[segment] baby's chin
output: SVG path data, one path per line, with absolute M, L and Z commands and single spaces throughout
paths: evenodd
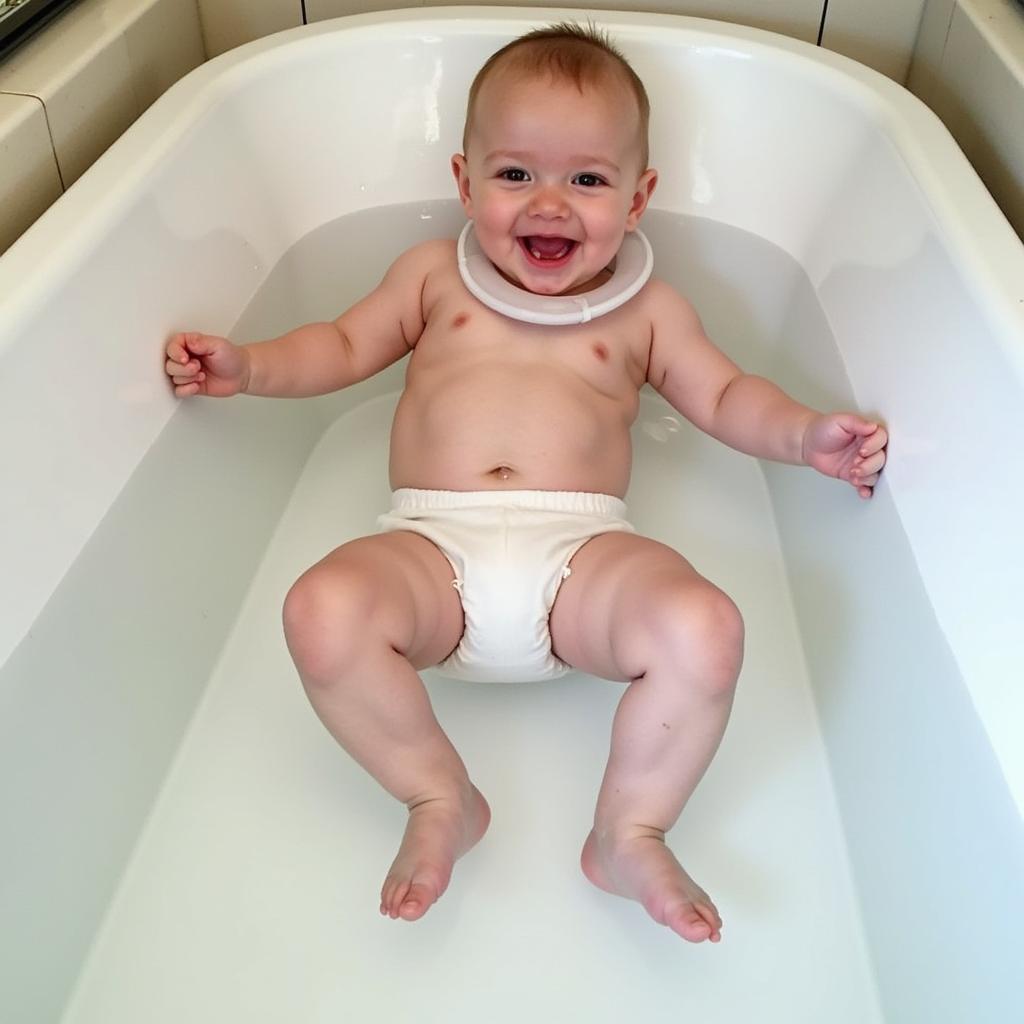
M 557 288 L 553 287 L 547 291 L 528 287 L 521 284 L 518 286 L 534 294 L 552 297 L 581 295 L 593 291 L 608 281 L 611 275 L 607 269 L 603 269 L 594 275 L 589 275 L 584 279 L 572 283 L 567 286 Z
M 557 297 L 583 294 L 598 287 L 608 279 L 608 274 L 606 270 L 602 270 L 597 274 L 582 281 L 571 281 L 567 284 L 554 282 L 539 282 L 532 284 L 523 280 L 510 268 L 503 267 L 497 263 L 493 263 L 495 267 L 503 278 L 515 287 L 528 293 L 542 297 Z

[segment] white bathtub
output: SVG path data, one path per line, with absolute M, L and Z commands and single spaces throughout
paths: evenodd
M 392 856 L 402 817 L 337 750 L 304 705 L 277 624 L 280 598 L 296 572 L 332 546 L 371 528 L 385 495 L 383 424 L 400 367 L 341 395 L 309 402 L 177 403 L 161 372 L 162 344 L 169 331 L 282 331 L 375 283 L 391 247 L 445 222 L 434 206 L 392 219 L 388 243 L 374 237 L 377 220 L 339 266 L 306 257 L 270 278 L 282 255 L 336 218 L 374 208 L 453 198 L 447 158 L 460 144 L 466 86 L 482 60 L 508 38 L 566 12 L 442 8 L 327 21 L 243 47 L 197 70 L 162 99 L 0 260 L 0 1019 L 7 1021 L 618 1020 L 627 1011 L 653 1019 L 957 1024 L 1024 1020 L 1018 923 L 1024 918 L 1024 251 L 936 118 L 909 94 L 869 70 L 815 48 L 760 32 L 676 17 L 600 13 L 650 89 L 658 267 L 675 267 L 729 352 L 807 401 L 882 415 L 891 432 L 890 462 L 873 501 L 809 472 L 717 452 L 685 430 L 663 445 L 644 440 L 643 425 L 670 411 L 646 397 L 630 498 L 634 516 L 739 597 L 751 640 L 733 724 L 721 753 L 680 825 L 680 849 L 726 913 L 726 939 L 719 948 L 688 948 L 582 881 L 575 867 L 618 690 L 611 683 L 483 690 L 430 678 L 433 699 L 495 807 L 495 825 L 439 905 L 414 929 L 374 919 L 373 890 Z M 716 239 L 732 228 L 803 269 L 779 290 Z

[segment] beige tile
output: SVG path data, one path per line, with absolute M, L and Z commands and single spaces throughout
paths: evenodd
M 35 94 L 42 94 L 54 88 L 54 84 L 72 76 L 95 59 L 109 44 L 110 40 L 121 35 L 141 5 L 139 0 L 83 0 L 60 15 L 27 43 L 13 52 L 0 66 L 0 91 L 11 89 L 35 90 Z
M 908 87 L 923 100 L 930 105 L 939 77 L 939 71 L 956 4 L 955 0 L 926 0 L 913 53 L 907 80 Z
M 306 0 L 307 19 L 310 23 L 357 14 L 388 10 L 415 9 L 422 5 L 414 0 Z
M 137 17 L 126 27 L 125 36 L 136 96 L 142 111 L 178 80 L 205 61 L 205 53 L 196 0 L 150 0 L 141 6 Z
M 1024 14 L 1018 20 L 998 21 L 1005 12 L 1001 5 L 965 4 L 957 7 L 944 51 L 941 69 L 943 88 L 936 108 L 1018 233 L 1024 238 Z
M 704 17 L 760 27 L 809 41 L 816 41 L 821 15 L 821 0 L 774 0 L 770 4 L 760 0 L 608 0 L 602 3 L 542 0 L 519 0 L 518 7 L 554 7 L 578 10 L 630 10 Z M 306 0 L 307 14 L 311 21 L 383 9 L 393 9 L 418 6 L 410 2 L 378 0 Z M 430 6 L 461 5 L 465 0 L 431 0 Z M 504 4 L 483 4 L 479 6 L 508 6 Z
M 902 84 L 906 79 L 924 6 L 924 0 L 829 0 L 822 38 L 822 45 L 876 69 Z
M 64 14 L 0 66 L 0 90 L 36 96 L 45 104 L 54 149 L 66 188 L 136 119 L 140 111 L 134 88 L 132 71 L 120 19 L 122 12 L 105 0 L 87 0 Z
M 42 104 L 38 99 L 0 93 L 0 167 L 4 168 L 0 182 L 0 253 L 6 248 L 63 193 Z
M 1024 87 L 1024 9 L 1014 0 L 959 0 L 957 14 L 971 21 L 976 32 L 983 37 L 1005 67 L 1009 69 L 1019 83 Z
M 273 33 L 302 24 L 301 0 L 198 0 L 198 7 L 207 55 L 212 57 L 232 48 Z
M 56 155 L 66 187 L 78 178 L 160 93 L 204 59 L 197 11 L 192 0 L 86 0 L 64 14 L 0 66 L 0 90 L 39 97 L 45 105 Z
M 747 25 L 772 31 L 810 42 L 816 42 L 821 16 L 821 0 L 782 0 L 768 4 L 760 0 L 672 0 L 667 0 L 649 5 L 640 0 L 626 4 L 626 10 L 650 10 L 664 13 L 689 15 Z M 616 3 L 607 3 L 608 7 L 616 7 Z
M 136 120 L 140 110 L 134 90 L 132 70 L 123 36 L 116 36 L 96 51 L 92 60 L 81 67 L 73 77 L 62 77 L 48 84 L 43 93 L 56 155 L 67 188 Z

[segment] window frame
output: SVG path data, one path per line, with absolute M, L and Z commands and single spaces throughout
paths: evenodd
M 4 59 L 18 46 L 24 42 L 66 8 L 78 0 L 24 0 L 15 7 L 0 8 L 0 60 Z

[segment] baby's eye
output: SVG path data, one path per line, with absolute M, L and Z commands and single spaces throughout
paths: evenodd
M 605 180 L 595 173 L 587 172 L 582 172 L 574 177 L 573 182 L 583 187 L 590 188 L 605 184 Z
M 521 168 L 513 167 L 504 169 L 499 172 L 499 177 L 510 182 L 525 182 L 529 180 L 529 176 L 525 170 Z

